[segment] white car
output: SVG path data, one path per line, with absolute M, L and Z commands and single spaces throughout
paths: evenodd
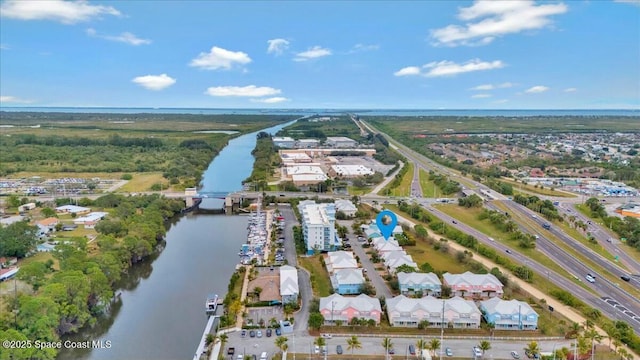
M 320 348 L 317 344 L 314 348 L 314 354 L 319 354 L 320 352 Z
M 595 279 L 591 274 L 587 274 L 585 277 L 587 281 L 591 283 L 595 283 Z
M 327 339 L 331 339 L 332 337 L 332 335 L 330 334 L 325 334 L 327 333 L 323 334 L 322 333 L 321 337 Z

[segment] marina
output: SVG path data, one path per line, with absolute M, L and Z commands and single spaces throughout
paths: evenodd
M 266 224 L 270 224 L 271 212 L 267 211 L 262 211 L 261 206 L 261 198 L 259 198 L 255 207 L 256 211 L 250 213 L 247 227 L 248 231 L 247 239 L 246 243 L 241 246 L 239 254 L 241 264 L 246 265 L 253 264 L 262 265 L 266 264 L 266 260 L 268 259 L 269 249 L 270 230 Z

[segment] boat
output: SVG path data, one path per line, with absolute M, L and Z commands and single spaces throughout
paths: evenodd
M 213 314 L 216 312 L 218 304 L 218 300 L 219 298 L 217 294 L 209 294 L 207 298 L 206 303 L 205 309 L 207 314 Z

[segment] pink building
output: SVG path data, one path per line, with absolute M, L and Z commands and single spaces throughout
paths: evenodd
M 363 294 L 353 297 L 342 296 L 338 294 L 334 294 L 320 299 L 320 312 L 323 316 L 325 320 L 325 324 L 334 324 L 339 320 L 345 325 L 349 324 L 353 318 L 364 319 L 368 320 L 372 319 L 379 325 L 382 311 L 380 303 L 377 298 L 368 296 Z
M 486 299 L 496 297 L 502 297 L 503 293 L 503 285 L 493 274 L 475 274 L 470 272 L 466 272 L 462 274 L 453 274 L 447 273 L 443 274 L 443 285 L 450 287 L 452 296 L 457 296 L 465 298 L 482 299 Z

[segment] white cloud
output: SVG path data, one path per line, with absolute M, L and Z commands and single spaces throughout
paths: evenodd
M 8 45 L 4 44 L 0 44 L 0 50 L 8 50 L 11 48 Z
M 410 66 L 401 69 L 395 72 L 394 73 L 395 76 L 403 76 L 420 75 L 421 70 L 419 67 L 415 66 Z
M 468 22 L 463 25 L 449 25 L 443 28 L 432 30 L 430 35 L 434 40 L 434 45 L 456 46 L 463 45 L 473 46 L 489 44 L 497 37 L 509 34 L 548 27 L 551 23 L 550 16 L 564 13 L 569 9 L 564 3 L 536 5 L 534 1 L 527 0 L 517 1 L 476 1 L 472 6 L 459 9 L 458 18 Z
M 277 95 L 281 93 L 281 90 L 269 87 L 258 87 L 254 85 L 249 85 L 243 87 L 233 86 L 229 86 L 209 87 L 205 93 L 212 96 L 216 96 L 220 97 L 229 96 L 254 97 L 259 97 Z
M 430 62 L 422 67 L 430 70 L 424 75 L 428 77 L 453 76 L 462 73 L 487 70 L 495 69 L 504 67 L 504 63 L 499 60 L 488 62 L 481 61 L 480 59 L 474 59 L 462 64 L 458 64 L 451 61 Z
M 251 99 L 252 102 L 256 102 L 270 104 L 285 102 L 290 101 L 290 99 L 283 97 L 269 97 L 271 98 L 257 99 Z
M 513 86 L 513 84 L 509 82 L 505 82 L 505 83 L 495 85 L 491 84 L 485 84 L 476 86 L 472 88 L 469 89 L 471 90 L 484 91 L 497 89 L 502 88 L 509 88 Z
M 271 54 L 280 55 L 286 50 L 288 49 L 290 42 L 284 39 L 278 38 L 276 39 L 272 39 L 267 41 L 268 45 L 267 53 Z
M 481 94 L 475 94 L 470 97 L 472 98 L 489 98 L 493 96 L 490 94 L 483 93 Z
M 379 50 L 380 46 L 376 44 L 364 44 L 358 43 L 348 52 L 350 53 L 363 52 L 370 51 L 374 51 Z
M 142 45 L 151 44 L 152 40 L 139 38 L 135 35 L 129 32 L 124 32 L 119 35 L 115 36 L 109 35 L 104 35 L 98 34 L 96 30 L 92 28 L 87 28 L 86 32 L 88 36 L 100 38 L 111 41 L 120 42 L 135 46 Z
M 540 93 L 545 92 L 549 90 L 549 88 L 545 86 L 537 85 L 539 86 L 534 86 L 526 90 L 525 89 L 525 93 Z
M 66 24 L 72 24 L 85 21 L 104 15 L 109 15 L 120 16 L 121 14 L 118 10 L 110 6 L 96 5 L 91 5 L 86 1 L 82 0 L 76 1 L 48 0 L 31 0 L 27 1 L 17 0 L 7 0 L 0 7 L 0 16 L 10 18 L 22 20 L 51 20 L 60 22 Z
M 640 0 L 614 0 L 614 2 L 621 3 L 632 4 L 630 5 L 640 6 Z
M 211 49 L 209 53 L 201 53 L 189 63 L 190 66 L 196 67 L 208 70 L 225 69 L 230 69 L 235 65 L 242 65 L 250 63 L 252 60 L 246 53 L 238 51 L 238 52 L 231 51 L 214 46 Z
M 302 61 L 306 61 L 312 59 L 332 55 L 332 51 L 327 48 L 323 48 L 319 46 L 315 46 L 310 48 L 306 51 L 297 53 L 293 60 L 298 62 Z
M 153 75 L 139 76 L 131 80 L 135 83 L 147 89 L 157 91 L 162 90 L 174 84 L 177 80 L 164 73 L 160 75 Z
M 491 103 L 498 104 L 503 104 L 508 102 L 508 100 L 506 99 L 498 99 L 500 100 L 496 100 Z
M 0 96 L 0 103 L 7 103 L 24 104 L 33 102 L 34 101 L 20 98 L 13 96 Z
M 577 88 L 571 87 L 569 88 L 567 88 L 562 91 L 569 93 L 570 92 L 576 92 L 577 90 Z

